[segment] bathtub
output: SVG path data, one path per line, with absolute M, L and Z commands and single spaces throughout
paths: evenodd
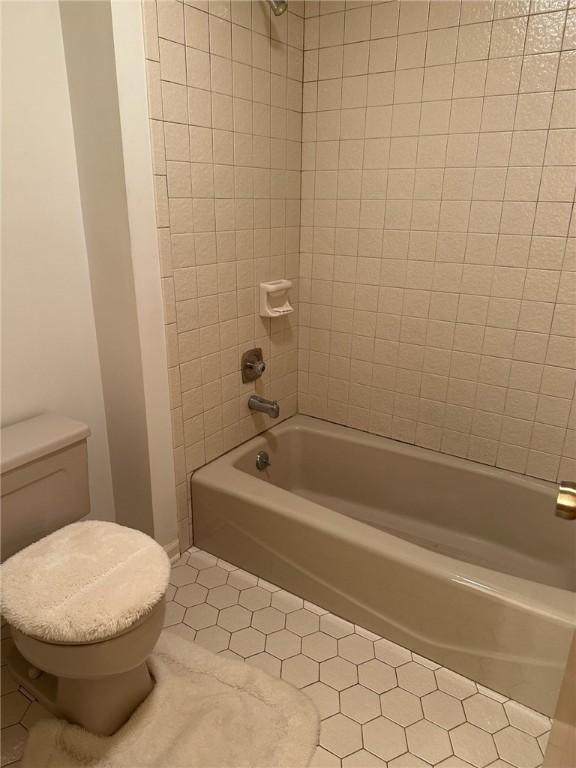
M 576 524 L 554 517 L 555 486 L 312 418 L 297 415 L 200 469 L 192 477 L 194 544 L 362 626 L 549 716 L 553 714 L 576 618 L 575 572 Z M 258 471 L 255 456 L 263 449 L 270 455 L 270 467 Z

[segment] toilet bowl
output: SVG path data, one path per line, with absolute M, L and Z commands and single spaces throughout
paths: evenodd
M 86 455 L 87 428 L 77 422 L 47 415 L 2 430 L 2 527 L 3 553 L 1 611 L 10 628 L 14 646 L 8 662 L 13 676 L 51 712 L 101 736 L 117 732 L 155 685 L 146 662 L 161 633 L 165 610 L 164 599 L 171 567 L 164 549 L 145 533 L 109 522 L 90 520 L 75 522 L 89 510 Z
M 48 709 L 57 716 L 82 726 L 94 734 L 109 735 L 118 730 L 151 691 L 154 683 L 150 675 L 146 661 L 157 641 L 162 629 L 166 603 L 162 600 L 149 614 L 121 633 L 105 640 L 92 643 L 66 643 L 50 642 L 25 634 L 12 627 L 11 634 L 16 649 L 9 660 L 11 672 Z

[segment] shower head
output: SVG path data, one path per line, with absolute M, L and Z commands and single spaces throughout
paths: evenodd
M 269 0 L 274 15 L 279 16 L 286 12 L 288 5 L 288 0 Z

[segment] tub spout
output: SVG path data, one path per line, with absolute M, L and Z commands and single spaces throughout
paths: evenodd
M 248 401 L 248 407 L 252 410 L 264 413 L 273 418 L 278 418 L 280 411 L 279 403 L 275 400 L 268 400 L 257 395 L 252 395 Z
M 556 501 L 556 516 L 568 520 L 572 520 L 576 519 L 576 483 L 568 481 L 561 481 Z

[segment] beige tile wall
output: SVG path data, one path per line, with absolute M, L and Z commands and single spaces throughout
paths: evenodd
M 303 412 L 418 445 L 542 478 L 576 477 L 575 345 L 576 301 L 574 221 L 575 163 L 576 8 L 565 0 L 430 0 L 391 2 L 306 2 L 304 63 L 299 370 L 299 409 Z
M 257 315 L 256 287 L 260 281 L 285 277 L 297 279 L 299 250 L 303 28 L 302 3 L 291 1 L 289 14 L 274 18 L 267 2 L 144 0 L 143 8 L 149 87 L 149 111 L 157 201 L 157 220 L 161 257 L 171 386 L 174 450 L 179 508 L 179 532 L 182 549 L 189 546 L 191 536 L 187 479 L 193 470 L 269 426 L 267 417 L 250 413 L 246 401 L 255 386 L 241 384 L 239 365 L 242 351 L 261 345 L 269 367 L 255 390 L 280 401 L 282 418 L 295 413 L 297 384 L 296 314 L 272 322 Z
M 193 470 L 268 426 L 267 418 L 250 414 L 245 401 L 254 388 L 240 383 L 239 362 L 243 350 L 262 345 L 269 368 L 256 390 L 281 401 L 283 418 L 299 411 L 412 443 L 546 479 L 576 476 L 575 413 L 576 257 L 574 249 L 576 10 L 568 0 L 486 0 L 290 1 L 288 15 L 273 17 L 266 0 L 143 0 L 151 125 L 172 399 L 181 545 L 187 546 L 191 536 L 187 479 Z M 256 287 L 261 280 L 300 276 L 297 314 L 273 323 L 258 317 Z

